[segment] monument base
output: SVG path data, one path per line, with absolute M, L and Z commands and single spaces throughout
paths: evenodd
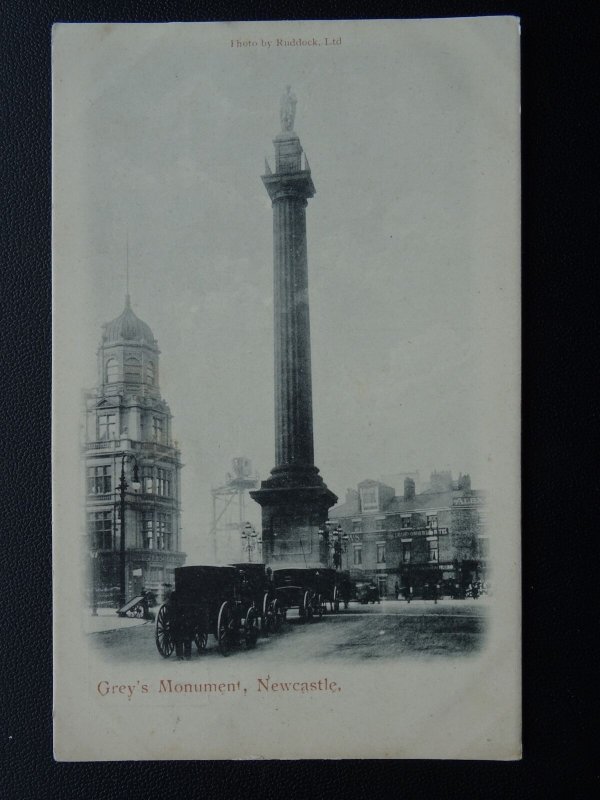
M 336 495 L 330 491 L 318 474 L 317 468 L 300 468 L 280 467 L 272 470 L 272 477 L 261 483 L 261 488 L 250 492 L 251 497 L 262 507 L 262 548 L 264 562 L 277 563 L 320 564 L 327 567 L 329 556 L 328 545 L 318 535 L 328 516 L 328 511 L 337 501 Z

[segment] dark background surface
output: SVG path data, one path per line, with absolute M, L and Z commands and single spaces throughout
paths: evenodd
M 269 797 L 427 797 L 460 796 L 494 798 L 582 796 L 585 780 L 599 781 L 588 715 L 597 693 L 597 674 L 593 678 L 597 568 L 596 518 L 600 509 L 594 423 L 598 415 L 595 389 L 596 354 L 591 335 L 596 323 L 597 194 L 590 178 L 596 161 L 598 28 L 589 3 L 459 2 L 397 2 L 393 6 L 350 4 L 249 4 L 152 2 L 5 2 L 0 11 L 2 38 L 0 56 L 2 151 L 2 342 L 3 386 L 0 417 L 3 427 L 1 596 L 5 626 L 2 653 L 2 796 L 18 798 L 74 798 Z M 436 762 L 231 762 L 55 764 L 52 754 L 50 399 L 51 370 L 50 140 L 50 29 L 54 21 L 145 21 L 303 18 L 308 19 L 469 16 L 479 14 L 516 14 L 522 19 L 524 414 L 523 427 L 524 707 L 524 759 L 522 763 Z M 357 713 L 356 736 L 361 737 L 361 719 Z M 245 721 L 252 736 L 252 720 Z

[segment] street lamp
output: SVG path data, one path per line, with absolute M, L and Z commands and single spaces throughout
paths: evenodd
M 342 570 L 342 554 L 347 553 L 347 569 L 349 569 L 348 541 L 350 537 L 344 532 L 339 524 L 337 528 L 334 532 L 334 548 L 335 552 L 334 557 L 334 565 Z
M 334 568 L 342 569 L 342 553 L 347 552 L 347 542 L 349 538 L 347 534 L 344 534 L 341 525 L 338 524 L 334 531 L 329 530 L 335 524 L 333 521 L 327 520 L 324 525 L 319 531 L 319 534 L 328 549 L 328 561 L 332 557 Z
M 95 550 L 91 550 L 89 554 L 91 559 L 92 569 L 92 607 L 91 616 L 98 616 L 97 607 L 97 589 L 96 585 L 97 577 L 96 562 L 97 564 L 98 552 Z
M 347 559 L 347 569 L 349 572 L 349 550 L 348 543 L 350 538 L 348 534 L 344 533 L 341 533 L 341 527 L 340 529 L 340 537 L 342 542 L 341 547 L 343 553 L 346 553 Z
M 250 522 L 246 522 L 241 534 L 242 544 L 242 549 L 247 551 L 248 555 L 248 562 L 252 563 L 252 553 L 257 546 L 262 543 L 262 539 L 258 539 L 258 534 Z
M 129 487 L 125 475 L 125 464 L 126 460 L 133 460 L 133 478 L 131 483 L 131 487 L 134 491 L 138 491 L 141 485 L 139 480 L 137 458 L 131 454 L 124 454 L 122 457 L 120 483 L 118 487 L 120 494 L 120 513 L 121 519 L 120 540 L 119 583 L 119 608 L 123 607 L 126 602 L 126 570 L 125 547 L 126 541 L 125 536 L 126 532 L 125 517 L 125 501 L 126 491 Z
M 331 520 L 326 520 L 319 529 L 319 537 L 327 551 L 326 560 L 328 566 L 335 548 L 330 537 L 330 528 L 332 524 Z

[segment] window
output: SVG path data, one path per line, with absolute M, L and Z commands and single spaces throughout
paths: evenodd
M 112 513 L 108 511 L 88 513 L 88 529 L 91 541 L 91 545 L 92 549 L 101 550 L 108 550 L 112 549 Z
M 144 517 L 143 522 L 143 528 L 144 546 L 148 549 L 154 549 L 154 522 L 152 516 L 149 515 Z
M 353 565 L 362 565 L 362 545 L 353 545 Z
M 155 379 L 155 370 L 153 362 L 149 362 L 146 367 L 146 381 L 149 386 L 153 386 Z
M 409 516 L 402 516 L 401 521 L 401 528 L 403 529 L 407 529 L 411 528 L 411 517 Z
M 162 442 L 163 434 L 163 419 L 160 417 L 153 417 L 153 421 L 152 425 L 153 429 L 153 440 L 156 442 Z
M 434 529 L 438 529 L 438 519 L 437 514 L 427 514 L 426 520 L 426 524 L 427 528 Z
M 409 542 L 403 542 L 402 545 L 402 563 L 410 563 L 411 559 L 411 554 L 412 544 Z
M 139 383 L 141 379 L 141 366 L 139 360 L 132 357 L 130 357 L 125 360 L 124 378 L 126 382 L 135 383 Z
M 159 513 L 157 519 L 156 544 L 156 549 L 161 550 L 171 550 L 171 516 L 168 514 Z
M 438 562 L 438 543 L 437 539 L 432 539 L 428 541 L 429 557 L 429 562 Z
M 143 493 L 149 494 L 153 493 L 154 484 L 153 477 L 153 471 L 152 467 L 142 467 L 142 489 Z
M 158 468 L 157 473 L 157 495 L 165 497 L 171 497 L 171 472 L 162 468 Z
M 361 503 L 362 511 L 372 510 L 376 510 L 378 507 L 378 492 L 377 488 L 370 488 L 368 489 L 361 489 L 360 493 L 361 497 Z
M 111 470 L 110 466 L 100 466 L 98 467 L 89 467 L 87 470 L 87 492 L 89 495 L 102 494 L 107 494 L 111 493 L 112 489 Z
M 386 559 L 385 558 L 385 543 L 377 543 L 377 563 L 385 563 Z
M 115 358 L 110 358 L 106 364 L 106 383 L 114 383 L 118 381 L 119 375 L 119 367 L 118 362 Z
M 353 520 L 352 525 L 352 529 L 354 532 L 358 532 L 362 530 L 362 525 L 361 520 Z
M 480 558 L 485 559 L 489 557 L 489 541 L 487 537 L 478 537 L 478 549 Z
M 98 440 L 116 439 L 116 414 L 100 414 L 98 417 Z
M 384 530 L 385 519 L 376 519 L 375 522 L 375 529 L 379 531 Z

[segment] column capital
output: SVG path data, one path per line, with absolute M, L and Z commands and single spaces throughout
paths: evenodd
M 283 199 L 288 198 L 304 200 L 306 202 L 308 198 L 313 197 L 316 192 L 309 169 L 292 173 L 280 173 L 268 174 L 261 177 L 272 202 Z

